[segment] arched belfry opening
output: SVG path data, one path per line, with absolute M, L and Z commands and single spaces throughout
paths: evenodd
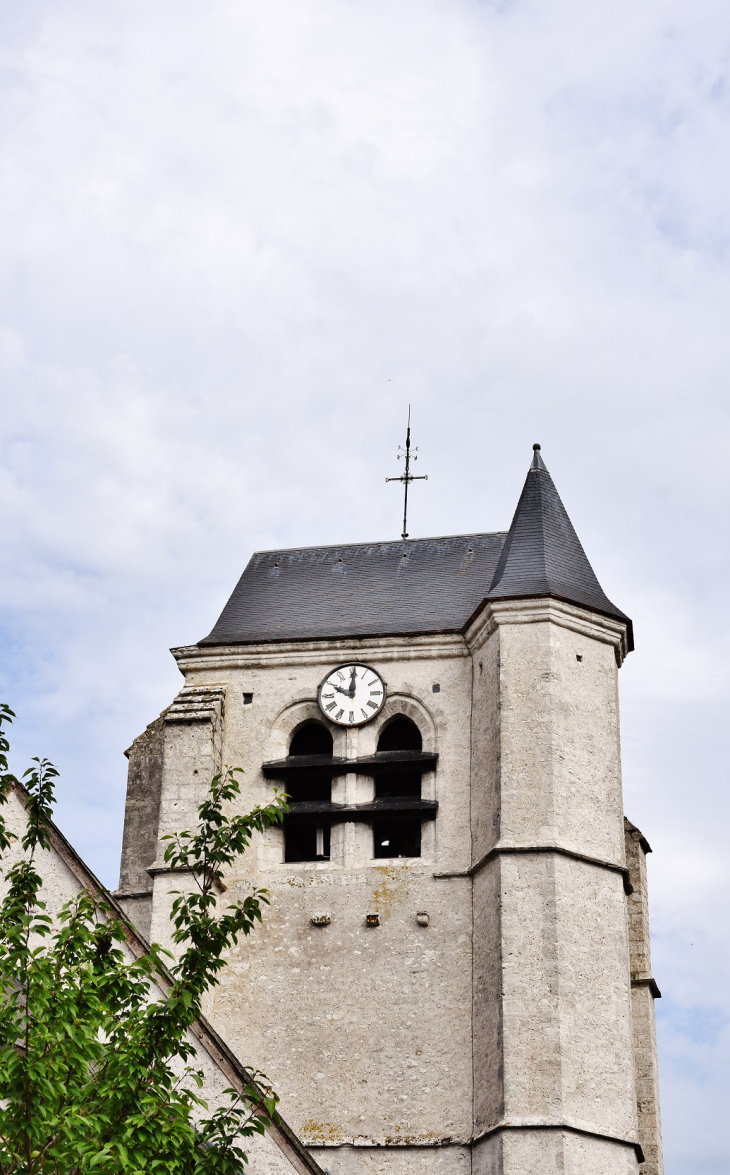
M 289 749 L 289 756 L 333 756 L 333 738 L 331 732 L 320 722 L 312 720 L 299 727 L 292 737 Z
M 420 730 L 412 720 L 401 715 L 397 715 L 383 729 L 378 740 L 377 751 L 417 750 L 422 751 L 422 738 Z
M 322 806 L 331 804 L 331 770 L 326 762 L 333 757 L 333 740 L 331 732 L 320 722 L 308 721 L 295 732 L 290 743 L 288 758 L 298 760 L 300 769 L 296 776 L 287 779 L 286 789 L 289 799 L 290 814 L 284 819 L 285 862 L 299 862 L 330 859 L 330 822 L 326 817 Z
M 423 750 L 421 733 L 417 725 L 403 714 L 395 714 L 380 731 L 376 752 L 357 757 L 335 757 L 330 725 L 314 718 L 308 719 L 291 734 L 286 758 L 264 762 L 262 768 L 265 778 L 283 782 L 289 799 L 289 811 L 284 820 L 285 862 L 300 863 L 330 860 L 331 829 L 334 824 L 367 824 L 373 832 L 373 858 L 421 857 L 421 823 L 437 818 L 438 802 L 434 799 L 423 799 L 421 793 L 422 774 L 436 769 L 438 753 Z M 341 788 L 337 803 L 332 801 L 332 779 L 352 774 L 369 777 L 374 785 L 373 799 L 345 800 Z
M 408 761 L 408 752 L 422 752 L 422 739 L 421 732 L 413 721 L 402 715 L 398 715 L 385 726 L 379 737 L 377 751 L 384 756 L 375 774 L 375 800 L 421 799 L 422 768 Z M 403 816 L 390 812 L 388 817 L 374 822 L 374 858 L 407 857 L 417 857 L 421 855 L 421 820 L 403 812 Z

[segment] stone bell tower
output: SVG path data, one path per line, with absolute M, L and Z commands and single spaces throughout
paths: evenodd
M 650 969 L 645 859 L 647 840 L 622 815 L 617 672 L 633 643 L 631 622 L 602 592 L 537 448 L 509 532 L 254 554 L 210 636 L 173 652 L 186 682 L 178 697 L 132 746 L 119 897 L 144 933 L 166 943 L 171 890 L 181 885 L 163 866 L 160 836 L 190 826 L 211 774 L 224 762 L 245 768 L 244 808 L 285 787 L 291 798 L 285 827 L 260 839 L 227 879 L 227 894 L 241 897 L 252 883 L 267 886 L 272 900 L 261 928 L 235 951 L 206 1012 L 240 1059 L 265 1071 L 281 1095 L 283 1113 L 331 1175 L 559 1175 L 660 1175 L 662 1170 L 653 999 L 659 994 Z

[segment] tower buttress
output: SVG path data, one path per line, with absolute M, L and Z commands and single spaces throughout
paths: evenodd
M 474 1128 L 476 1170 L 512 1175 L 539 1168 L 544 1175 L 578 1169 L 585 1175 L 634 1172 L 643 1158 L 637 1123 L 631 977 L 626 898 L 631 889 L 624 848 L 617 670 L 633 641 L 630 620 L 605 597 L 536 446 L 532 464 L 484 604 L 465 632 L 473 663 L 472 772 L 472 873 L 474 877 Z
M 156 859 L 163 767 L 165 730 L 164 717 L 162 714 L 146 728 L 125 753 L 129 761 L 119 887 L 116 896 L 145 939 L 149 939 L 152 909 L 152 879 L 147 871 Z
M 578 1164 L 584 1175 L 636 1172 L 640 1154 L 633 1073 L 632 1016 L 618 729 L 616 658 L 624 633 L 622 624 L 551 599 L 496 602 L 483 612 L 467 637 L 474 659 L 474 715 L 472 757 L 474 916 L 474 1131 L 481 1170 L 520 1175 L 539 1162 L 541 1174 L 552 1175 Z

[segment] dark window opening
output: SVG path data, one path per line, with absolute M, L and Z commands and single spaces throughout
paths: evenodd
M 331 803 L 331 777 L 313 767 L 311 771 L 287 781 L 286 789 L 289 799 L 290 815 L 284 819 L 285 862 L 298 862 L 330 859 L 330 827 L 327 821 L 317 824 L 310 819 L 303 823 L 296 819 L 298 806 L 310 801 Z M 297 730 L 292 739 L 289 749 L 289 756 L 320 756 L 333 757 L 333 740 L 330 731 L 319 722 L 309 722 Z
M 416 820 L 384 820 L 375 822 L 374 827 L 374 858 L 403 857 L 421 857 L 421 822 Z
M 312 801 L 331 802 L 331 776 L 312 767 L 311 773 L 308 771 L 287 782 L 286 791 L 290 798 L 290 807 L 303 802 Z M 290 744 L 289 755 L 294 756 L 314 755 L 331 757 L 333 752 L 333 741 L 331 733 L 320 723 L 310 722 L 301 727 L 295 734 Z
M 377 751 L 413 750 L 422 751 L 422 738 L 418 727 L 410 720 L 404 717 L 397 717 L 387 725 L 381 733 L 378 742 Z
M 398 797 L 421 797 L 421 771 L 407 766 L 398 767 L 394 765 L 386 770 L 379 771 L 375 778 L 375 798 Z M 422 750 L 422 740 L 421 733 L 412 721 L 403 717 L 398 717 L 385 727 L 378 741 L 377 751 Z
M 375 779 L 375 792 L 376 798 L 385 798 L 402 797 L 421 798 L 421 772 L 407 769 L 394 770 L 379 772 Z
M 318 775 L 314 772 L 311 777 L 305 776 L 287 781 L 286 786 L 286 792 L 289 798 L 290 809 L 301 803 L 310 801 L 331 802 L 331 779 L 327 776 Z
M 297 730 L 292 739 L 289 750 L 289 756 L 310 755 L 316 755 L 333 756 L 333 740 L 331 732 L 320 723 L 312 721 L 305 724 Z
M 407 857 L 421 857 L 421 822 L 416 819 L 379 820 L 374 823 L 374 858 Z M 388 768 L 377 771 L 375 777 L 375 799 L 404 797 L 421 798 L 421 770 L 405 764 L 401 766 L 394 764 Z M 422 751 L 422 738 L 419 729 L 413 722 L 400 715 L 389 723 L 380 734 L 377 751 Z
M 317 825 L 313 823 L 302 823 L 285 825 L 285 862 L 304 862 L 330 859 L 330 829 L 328 825 Z

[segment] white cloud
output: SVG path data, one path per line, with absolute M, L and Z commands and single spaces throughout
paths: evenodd
M 413 533 L 444 533 L 506 527 L 536 439 L 606 590 L 635 619 L 638 647 L 622 673 L 627 810 L 652 840 L 658 977 L 673 1011 L 662 1027 L 668 1059 L 692 1048 L 697 1017 L 728 1015 L 725 886 L 727 631 L 725 618 L 728 409 L 730 18 L 721 0 L 480 3 L 475 0 L 282 0 L 278 2 L 29 0 L 0 8 L 0 377 L 2 381 L 3 689 L 18 710 L 17 754 L 47 753 L 64 769 L 61 822 L 106 881 L 114 882 L 124 779 L 122 749 L 173 695 L 178 677 L 165 649 L 207 632 L 253 548 L 398 535 L 399 503 L 390 475 L 409 400 L 427 482 L 413 491 Z M 728 1167 L 730 1152 L 718 1126 L 702 1160 L 690 1111 L 705 1080 L 667 1059 L 668 1175 Z M 708 990 L 700 966 L 677 963 L 695 933 L 717 976 Z M 716 1069 L 726 1099 L 730 1074 Z

